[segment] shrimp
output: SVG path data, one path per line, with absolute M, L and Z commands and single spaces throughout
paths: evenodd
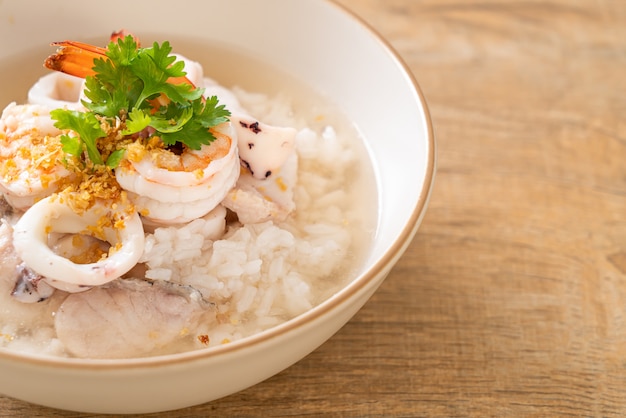
M 77 212 L 72 204 L 72 196 L 61 194 L 47 197 L 39 201 L 24 213 L 14 226 L 13 243 L 16 253 L 33 272 L 44 277 L 45 282 L 51 286 L 67 292 L 77 292 L 109 282 L 122 276 L 135 266 L 143 253 L 144 243 L 144 230 L 139 216 L 132 206 L 120 202 L 113 204 L 103 201 L 96 201 L 92 207 L 84 211 Z M 70 234 L 76 236 L 94 237 L 110 246 L 109 250 L 94 260 L 83 260 L 79 263 L 54 252 L 49 245 L 49 240 L 52 234 Z
M 144 218 L 159 224 L 184 223 L 203 216 L 215 209 L 235 184 L 240 174 L 237 143 L 232 136 L 231 124 L 226 123 L 212 129 L 217 139 L 209 145 L 203 145 L 200 150 L 184 149 L 181 155 L 177 155 L 166 149 L 158 148 L 152 150 L 128 148 L 126 158 L 115 171 L 116 178 L 121 187 L 130 192 L 129 197 Z
M 100 48 L 85 44 L 73 43 L 68 43 L 67 47 L 74 46 L 77 48 L 86 48 L 90 51 L 91 57 L 87 54 L 80 55 L 84 60 L 77 64 L 71 69 L 72 64 L 63 61 L 69 56 L 71 62 L 72 54 L 64 54 L 62 58 L 58 58 L 49 57 L 49 66 L 57 66 L 60 70 L 42 76 L 28 91 L 28 103 L 44 105 L 53 109 L 58 108 L 64 108 L 83 111 L 85 109 L 82 103 L 82 101 L 87 99 L 84 95 L 85 81 L 85 76 L 92 73 L 90 70 L 93 65 L 93 57 L 104 57 L 105 50 Z M 127 32 L 123 30 L 112 33 L 110 37 L 111 42 L 126 36 Z
M 4 110 L 0 119 L 0 190 L 9 204 L 19 210 L 27 210 L 34 202 L 55 192 L 61 180 L 71 175 L 62 162 L 65 156 L 62 150 L 60 139 L 63 132 L 54 127 L 48 108 L 44 106 L 28 104 L 23 106 L 11 102 Z
M 202 319 L 215 314 L 212 304 L 204 300 L 200 292 L 192 288 L 163 281 L 151 281 L 135 279 L 120 279 L 83 293 L 69 295 L 58 309 L 55 318 L 55 327 L 59 339 L 70 353 L 78 357 L 87 358 L 125 358 L 151 354 L 181 340 L 188 339 L 192 335 L 190 331 L 198 327 Z
M 135 142 L 127 147 L 126 157 L 115 170 L 116 179 L 122 188 L 127 191 L 130 199 L 144 218 L 154 223 L 163 224 L 184 223 L 203 216 L 212 211 L 224 198 L 237 181 L 239 174 L 239 164 L 237 143 L 231 124 L 226 122 L 210 129 L 216 140 L 196 150 L 183 146 L 181 152 L 175 152 L 165 147 Z M 52 44 L 59 47 L 55 54 L 49 57 L 44 64 L 47 68 L 80 77 L 86 77 L 94 74 L 92 67 L 94 59 L 107 59 L 105 49 L 95 46 L 73 41 L 65 41 Z M 186 83 L 192 86 L 203 81 L 202 66 L 180 55 L 176 55 L 178 59 L 182 59 L 189 68 L 186 76 L 169 78 L 168 83 Z M 155 102 L 163 106 L 168 100 L 166 96 L 161 96 Z

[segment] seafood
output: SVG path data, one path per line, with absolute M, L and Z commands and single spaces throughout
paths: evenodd
M 11 284 L 13 287 L 10 293 L 12 297 L 11 302 L 18 301 L 22 303 L 26 303 L 41 302 L 48 299 L 56 290 L 43 281 L 43 277 L 34 272 L 23 262 L 16 255 L 11 238 L 13 229 L 6 219 L 1 219 L 0 224 L 0 270 L 15 273 L 5 276 L 11 280 L 0 280 L 0 291 L 8 291 L 4 287 Z
M 232 91 L 221 85 L 216 81 L 208 77 L 204 77 L 201 84 L 197 84 L 203 87 L 204 91 L 203 95 L 205 98 L 213 96 L 219 97 L 221 103 L 224 103 L 233 115 L 241 114 L 247 116 L 248 112 L 244 108 L 236 96 Z
M 294 154 L 294 142 L 297 131 L 290 127 L 277 127 L 268 125 L 248 116 L 238 115 L 233 115 L 231 121 L 236 129 L 240 156 L 242 163 L 249 171 L 252 176 L 261 180 L 269 178 L 274 173 L 281 168 L 289 156 Z
M 122 188 L 128 191 L 128 195 L 144 218 L 156 223 L 167 224 L 188 222 L 209 213 L 219 204 L 234 185 L 239 175 L 237 142 L 233 137 L 233 132 L 229 121 L 209 129 L 216 139 L 209 144 L 203 145 L 198 150 L 183 146 L 181 152 L 174 152 L 166 147 L 152 146 L 148 144 L 136 143 L 128 147 L 125 158 L 115 172 L 116 179 Z M 56 53 L 47 59 L 45 65 L 49 68 L 79 77 L 85 77 L 93 74 L 90 64 L 96 59 L 107 59 L 104 49 L 74 41 L 67 41 L 52 44 L 59 47 Z M 180 55 L 173 55 L 185 63 L 188 69 L 187 76 L 168 79 L 168 83 L 186 83 L 192 85 L 202 82 L 203 76 L 202 66 Z M 166 105 L 170 100 L 161 95 L 156 102 L 160 106 Z
M 236 185 L 228 194 L 222 203 L 226 207 L 236 213 L 239 221 L 244 224 L 249 224 L 263 222 L 270 220 L 285 220 L 290 213 L 295 209 L 294 188 L 296 184 L 298 159 L 295 154 L 288 158 L 279 169 L 275 169 L 272 176 L 262 180 L 256 178 L 246 171 L 241 174 Z
M 184 148 L 181 156 L 173 156 L 168 149 L 156 149 L 146 153 L 144 149 L 130 155 L 116 172 L 117 181 L 129 194 L 143 216 L 153 222 L 164 224 L 184 223 L 209 213 L 226 197 L 227 207 L 237 213 L 241 220 L 247 222 L 259 222 L 270 219 L 284 219 L 294 208 L 292 188 L 296 183 L 297 159 L 294 149 L 294 139 L 297 131 L 293 128 L 272 126 L 259 121 L 247 114 L 239 105 L 235 98 L 224 93 L 224 89 L 212 80 L 203 78 L 203 66 L 177 53 L 177 58 L 185 63 L 186 76 L 168 80 L 173 83 L 184 83 L 201 87 L 206 85 L 205 98 L 210 91 L 223 94 L 236 113 L 232 117 L 230 122 L 212 129 L 219 139 L 213 143 L 202 147 L 199 151 Z M 87 59 L 106 58 L 105 49 L 71 41 L 66 41 L 52 44 L 60 47 L 57 53 L 47 59 L 45 64 L 48 68 L 81 77 L 92 75 Z M 240 176 L 236 160 L 246 169 L 241 173 L 242 181 L 234 188 Z M 162 107 L 168 102 L 167 98 L 159 97 L 156 103 Z M 258 182 L 253 179 L 269 181 Z
M 44 277 L 36 273 L 22 262 L 16 268 L 17 280 L 14 288 L 11 294 L 14 298 L 22 302 L 26 303 L 41 302 L 49 298 L 53 294 L 55 289 L 45 282 Z
M 109 206 L 110 202 L 97 201 L 95 205 L 84 212 L 78 214 L 72 207 L 70 199 L 62 195 L 53 195 L 39 201 L 23 214 L 15 225 L 13 233 L 13 243 L 16 253 L 31 270 L 44 277 L 46 282 L 53 287 L 69 292 L 83 291 L 93 286 L 98 286 L 118 278 L 133 268 L 142 255 L 144 244 L 144 233 L 142 224 L 138 214 L 131 206 L 125 207 L 120 203 Z M 51 233 L 92 236 L 111 245 L 109 251 L 96 260 L 84 263 L 77 263 L 54 252 L 48 245 L 48 240 Z
M 238 220 L 244 224 L 258 223 L 270 220 L 284 220 L 295 208 L 294 196 L 293 192 L 297 182 L 298 157 L 295 151 L 295 140 L 298 133 L 295 128 L 276 126 L 261 122 L 248 113 L 233 93 L 210 78 L 204 78 L 205 96 L 217 95 L 221 101 L 226 103 L 232 114 L 230 119 L 236 133 L 239 154 L 242 170 L 235 187 L 230 190 L 223 202 L 226 207 L 237 214 Z
M 13 246 L 12 237 L 13 230 L 8 220 L 4 218 L 0 222 L 0 333 L 11 336 L 23 332 L 32 333 L 43 322 L 41 318 L 52 318 L 56 309 L 65 296 L 60 292 L 49 292 L 55 289 L 50 289 L 44 281 L 37 281 L 37 293 L 29 293 L 28 285 L 21 288 L 19 275 L 23 262 L 17 255 Z M 48 298 L 48 292 L 52 293 Z
M 60 42 L 53 42 L 51 45 L 58 48 L 56 53 L 48 57 L 44 62 L 44 66 L 49 69 L 77 77 L 84 78 L 95 74 L 93 68 L 94 60 L 101 59 L 106 60 L 106 48 L 104 48 L 81 42 L 73 41 L 64 41 Z M 168 82 L 174 84 L 180 83 L 193 84 L 187 77 L 171 77 Z M 123 37 L 121 33 L 112 33 L 111 40 L 113 41 Z
M 1 281 L 0 315 L 4 305 L 12 309 L 11 324 L 0 331 L 16 341 L 2 340 L 0 344 L 22 347 L 17 340 L 46 342 L 49 352 L 75 357 L 121 358 L 160 354 L 223 344 L 277 324 L 317 304 L 314 286 L 338 267 L 350 242 L 345 236 L 346 221 L 335 194 L 321 202 L 341 181 L 342 175 L 324 177 L 324 166 L 336 166 L 334 154 L 321 152 L 315 162 L 299 161 L 300 131 L 273 123 L 302 125 L 282 102 L 276 102 L 278 112 L 266 111 L 274 103 L 263 95 L 251 95 L 222 87 L 204 76 L 202 65 L 176 53 L 174 62 L 169 46 L 142 48 L 121 35 L 107 49 L 72 41 L 53 43 L 59 50 L 45 62 L 55 72 L 38 80 L 29 92 L 29 105 L 10 107 L 0 126 L 12 140 L 0 145 L 0 157 L 9 162 L 27 135 L 55 138 L 54 171 L 45 172 L 31 159 L 20 163 L 31 176 L 54 180 L 22 197 L 4 192 L 11 205 L 21 210 L 3 212 L 15 218 L 0 224 L 0 252 L 3 237 L 9 236 L 11 260 Z M 294 211 L 298 173 L 302 167 L 300 183 L 320 185 L 310 196 L 308 187 L 298 192 L 303 214 L 287 219 Z M 23 310 L 43 314 L 22 327 L 17 324 Z M 144 80 L 143 64 L 157 66 L 158 79 Z M 310 216 L 306 209 L 317 201 L 326 211 Z M 311 131 L 312 143 L 318 143 L 318 133 Z M 18 177 L 12 185 L 26 183 Z M 37 335 L 29 330 L 44 329 Z
M 60 72 L 53 72 L 43 76 L 32 86 L 28 92 L 28 103 L 45 106 L 51 109 L 60 108 L 64 108 L 80 110 L 85 109 L 81 102 L 84 97 L 82 94 L 84 87 L 84 79 Z
M 235 130 L 238 142 L 238 148 L 242 169 L 236 184 L 225 197 L 223 204 L 229 209 L 237 214 L 239 221 L 245 224 L 262 222 L 273 219 L 278 220 L 284 220 L 295 208 L 293 190 L 296 184 L 298 160 L 294 145 L 297 132 L 294 128 L 273 126 L 259 121 L 246 113 L 236 113 L 230 118 Z
M 188 58 L 180 54 L 174 53 L 173 56 L 178 60 L 184 62 L 185 66 L 185 72 L 187 73 L 185 77 L 188 83 L 198 87 L 202 86 L 204 78 L 204 72 L 203 67 L 199 63 Z
M 83 94 L 85 83 L 85 76 L 91 73 L 90 70 L 93 65 L 93 58 L 97 56 L 104 56 L 104 49 L 85 44 L 74 43 L 78 49 L 80 45 L 81 48 L 91 51 L 90 54 L 80 55 L 83 59 L 80 63 L 73 66 L 73 70 L 68 69 L 64 72 L 60 71 L 55 71 L 41 77 L 28 91 L 28 103 L 46 106 L 52 109 L 59 108 L 67 108 L 79 110 L 85 110 L 82 101 L 86 99 Z M 111 33 L 110 40 L 114 41 L 125 36 L 127 31 L 122 31 Z M 53 65 L 58 65 L 61 70 L 71 65 L 67 63 L 59 62 Z M 64 56 L 60 61 L 68 57 Z M 71 74 L 73 71 L 79 74 Z M 74 56 L 69 54 L 70 58 Z
M 65 156 L 61 149 L 60 140 L 62 131 L 54 127 L 48 107 L 30 104 L 20 105 L 13 102 L 5 108 L 0 119 L 0 190 L 8 202 L 15 208 L 19 210 L 26 210 L 37 200 L 47 196 L 56 191 L 59 181 L 71 174 L 65 167 L 62 161 Z
M 205 314 L 215 314 L 212 305 L 204 300 L 199 292 L 188 286 L 177 285 L 163 281 L 152 281 L 133 279 L 121 279 L 85 292 L 69 295 L 59 308 L 55 317 L 55 327 L 58 337 L 68 351 L 75 356 L 86 358 L 123 358 L 150 353 L 182 339 L 189 337 Z
M 143 217 L 154 222 L 163 224 L 184 223 L 208 214 L 220 203 L 235 184 L 239 175 L 239 164 L 237 143 L 232 137 L 232 131 L 229 124 L 222 124 L 213 130 L 217 139 L 209 145 L 204 145 L 198 150 L 185 149 L 181 155 L 176 155 L 168 150 L 160 148 L 148 150 L 142 147 L 129 149 L 126 157 L 115 172 L 118 183 L 125 189 Z

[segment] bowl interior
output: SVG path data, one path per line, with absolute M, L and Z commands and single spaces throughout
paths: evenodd
M 226 2 L 197 0 L 184 3 L 187 13 L 168 13 L 167 24 L 162 19 L 163 10 L 172 7 L 167 2 L 142 0 L 130 2 L 113 0 L 95 14 L 89 3 L 59 0 L 43 4 L 34 2 L 3 2 L 0 16 L 0 58 L 18 56 L 32 50 L 49 51 L 48 44 L 53 40 L 77 39 L 100 39 L 106 42 L 106 37 L 113 29 L 124 28 L 139 34 L 157 34 L 162 39 L 188 39 L 196 43 L 218 43 L 270 64 L 298 78 L 335 101 L 362 134 L 376 170 L 380 206 L 379 210 L 378 231 L 368 264 L 376 263 L 393 245 L 414 216 L 418 203 L 428 192 L 433 169 L 433 148 L 427 111 L 410 75 L 398 59 L 380 39 L 363 28 L 363 24 L 355 19 L 348 19 L 338 6 L 326 3 L 321 8 L 317 0 L 293 2 L 282 0 L 266 0 L 262 2 L 239 0 Z M 45 27 L 44 31 L 34 31 L 32 27 Z
M 337 295 L 278 330 L 271 330 L 270 336 L 249 338 L 247 342 L 213 351 L 218 354 L 250 347 L 254 342 L 282 336 L 300 326 L 324 325 L 324 321 L 341 305 L 354 304 L 342 319 L 346 320 L 360 307 L 400 256 L 417 230 L 426 208 L 435 170 L 435 150 L 432 129 L 424 100 L 411 74 L 390 48 L 360 21 L 332 2 L 315 0 L 232 0 L 228 2 L 217 0 L 192 0 L 182 3 L 185 10 L 172 11 L 173 3 L 162 0 L 110 0 L 95 13 L 92 3 L 69 0 L 56 0 L 52 2 L 23 1 L 17 2 L 0 2 L 0 74 L 6 70 L 4 63 L 17 63 L 25 67 L 16 72 L 25 82 L 2 82 L 9 95 L 24 96 L 24 88 L 46 71 L 38 63 L 41 57 L 50 53 L 49 42 L 68 39 L 106 42 L 110 31 L 124 28 L 146 39 L 168 40 L 196 45 L 217 45 L 224 50 L 230 49 L 259 62 L 265 62 L 305 83 L 334 102 L 353 124 L 363 139 L 375 172 L 378 207 L 376 230 L 369 253 L 357 277 Z M 300 350 L 300 358 L 320 344 L 343 324 L 338 320 L 307 347 Z M 247 68 L 232 68 L 223 73 L 226 78 L 251 77 Z M 20 356 L 0 352 L 9 360 Z

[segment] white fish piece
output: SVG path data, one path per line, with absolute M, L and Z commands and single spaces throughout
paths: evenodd
M 220 238 L 224 235 L 226 227 L 226 218 L 227 212 L 225 206 L 219 205 L 207 214 L 201 217 L 195 219 L 188 223 L 171 225 L 172 224 L 161 224 L 144 219 L 143 223 L 146 234 L 146 244 L 144 250 L 144 255 L 140 262 L 146 261 L 144 256 L 150 251 L 148 239 L 158 228 L 163 234 L 163 231 L 169 231 L 173 234 L 177 231 L 190 235 L 198 233 L 207 240 L 215 240 Z
M 295 208 L 294 191 L 297 181 L 298 157 L 294 151 L 280 168 L 275 170 L 271 176 L 262 180 L 256 178 L 246 171 L 241 173 L 235 187 L 228 194 L 222 203 L 226 207 L 236 213 L 239 221 L 244 224 L 250 224 L 264 222 L 270 220 L 284 220 Z
M 129 358 L 150 354 L 186 337 L 198 326 L 205 313 L 214 314 L 213 305 L 203 299 L 201 293 L 188 286 L 183 286 L 159 280 L 154 281 L 135 279 L 120 279 L 82 293 L 70 294 L 58 309 L 55 318 L 55 326 L 58 338 L 72 355 L 83 358 Z

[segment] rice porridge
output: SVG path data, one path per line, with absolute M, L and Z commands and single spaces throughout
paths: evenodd
M 0 107 L 6 107 L 0 127 L 0 167 L 3 178 L 2 222 L 0 229 L 0 348 L 47 355 L 93 358 L 125 358 L 159 355 L 226 344 L 276 326 L 316 306 L 341 289 L 356 273 L 375 231 L 377 196 L 370 160 L 356 130 L 328 98 L 333 92 L 319 93 L 256 58 L 218 45 L 199 45 L 187 40 L 171 40 L 172 48 L 195 86 L 205 88 L 204 106 L 209 106 L 214 95 L 218 100 L 210 147 L 223 141 L 220 149 L 210 150 L 189 145 L 153 146 L 150 127 L 131 135 L 125 127 L 122 144 L 109 151 L 98 138 L 99 152 L 117 165 L 100 170 L 111 178 L 96 186 L 110 194 L 86 203 L 74 197 L 93 190 L 97 170 L 83 162 L 97 157 L 86 143 L 79 148 L 77 169 L 68 154 L 68 142 L 77 136 L 44 132 L 47 157 L 52 151 L 47 139 L 59 137 L 66 156 L 56 157 L 57 167 L 40 179 L 42 190 L 27 196 L 12 187 L 31 166 L 13 172 L 11 166 L 20 164 L 24 147 L 30 147 L 28 162 L 40 143 L 33 131 L 23 135 L 19 130 L 32 123 L 40 134 L 40 115 L 61 106 L 57 103 L 78 103 L 82 85 L 73 92 L 53 92 L 40 99 L 33 87 L 51 72 L 41 69 L 41 62 L 53 50 L 36 51 L 0 67 L 4 80 L 17 78 L 13 68 L 25 66 L 32 72 L 21 72 L 20 82 L 0 92 Z M 192 183 L 170 180 L 173 170 L 163 156 L 184 163 Z M 58 267 L 46 274 L 43 251 Z M 229 111 L 228 122 L 219 122 L 220 104 Z M 271 140 L 278 144 L 257 158 Z M 165 141 L 170 132 L 165 128 L 159 138 Z M 66 116 L 50 112 L 57 122 Z M 69 261 L 67 273 L 56 275 Z M 254 141 L 266 132 L 268 139 Z M 76 215 L 75 206 L 85 205 Z

